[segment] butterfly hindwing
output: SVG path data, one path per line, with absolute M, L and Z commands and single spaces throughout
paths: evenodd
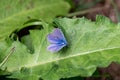
M 52 52 L 57 52 L 63 48 L 65 46 L 67 45 L 64 45 L 54 44 L 50 44 L 52 45 L 49 45 L 47 49 Z

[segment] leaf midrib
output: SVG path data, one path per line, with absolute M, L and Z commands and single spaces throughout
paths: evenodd
M 42 63 L 33 64 L 34 65 L 30 64 L 30 65 L 24 65 L 24 66 L 21 66 L 21 67 L 24 67 L 25 66 L 26 68 L 31 68 L 31 67 L 34 67 L 39 65 L 44 65 L 44 64 L 47 64 L 52 62 L 56 62 L 56 61 L 64 60 L 64 59 L 73 58 L 73 57 L 77 57 L 82 55 L 89 54 L 89 53 L 94 53 L 94 52 L 101 52 L 101 51 L 112 50 L 112 49 L 119 49 L 120 47 L 104 48 L 104 49 L 98 49 L 99 50 L 87 51 L 87 52 L 84 52 L 80 54 L 72 55 L 66 57 L 58 58 L 58 59 L 55 59 L 50 61 L 42 62 Z M 18 69 L 18 67 L 15 69 L 10 71 L 16 71 Z M 19 68 L 20 68 L 20 67 Z

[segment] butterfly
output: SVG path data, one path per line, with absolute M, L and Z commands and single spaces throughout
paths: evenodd
M 56 28 L 55 28 L 53 32 L 49 34 L 48 33 L 47 39 L 50 43 L 51 44 L 47 47 L 47 51 L 48 50 L 52 52 L 57 52 L 67 45 L 67 42 L 62 31 L 60 30 L 62 29 Z

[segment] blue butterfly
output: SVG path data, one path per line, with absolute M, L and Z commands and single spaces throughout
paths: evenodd
M 46 48 L 50 51 L 53 52 L 57 52 L 67 45 L 67 42 L 62 31 L 60 30 L 62 29 L 56 28 L 55 28 L 53 32 L 53 33 L 48 34 L 47 38 L 50 43 L 52 43 Z

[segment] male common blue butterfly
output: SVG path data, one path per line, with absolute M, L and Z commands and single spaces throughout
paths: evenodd
M 67 42 L 62 31 L 60 30 L 62 29 L 56 28 L 55 28 L 53 32 L 49 34 L 48 34 L 47 38 L 50 43 L 52 43 L 46 48 L 50 51 L 53 52 L 57 52 L 67 45 Z

